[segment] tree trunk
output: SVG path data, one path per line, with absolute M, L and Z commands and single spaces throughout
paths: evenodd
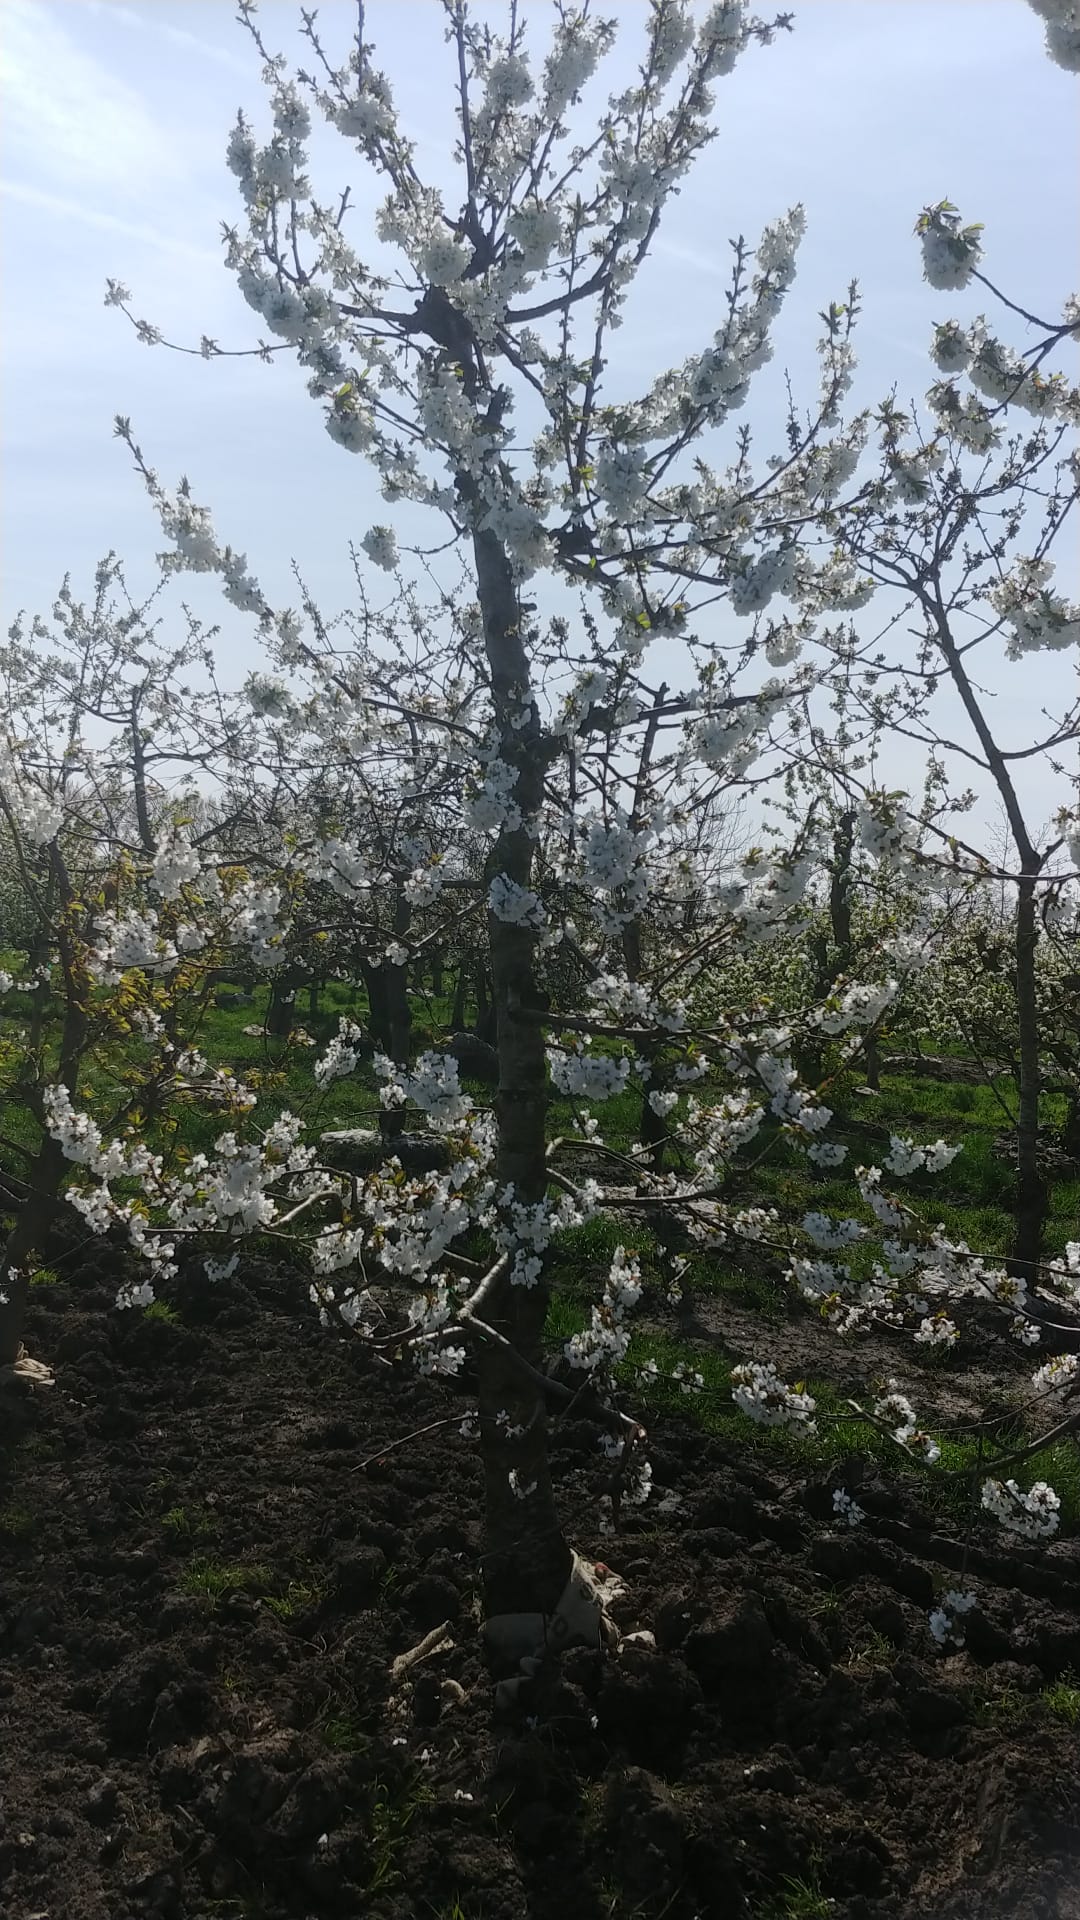
M 55 1223 L 59 1194 L 67 1163 L 59 1144 L 47 1136 L 42 1142 L 32 1164 L 28 1182 L 29 1193 L 20 1205 L 0 1257 L 0 1366 L 9 1366 L 17 1359 L 22 1343 L 29 1292 L 32 1257 L 43 1253 L 48 1233 Z
M 28 1197 L 21 1204 L 0 1258 L 0 1365 L 9 1365 L 19 1356 L 29 1291 L 31 1255 L 43 1251 L 46 1236 L 54 1223 L 67 1162 L 59 1144 L 45 1131 L 39 1084 L 26 1084 L 23 1097 L 42 1127 L 42 1138 L 30 1172 Z M 64 1005 L 57 1079 L 74 1101 L 82 1060 L 89 1034 L 88 1006 L 90 986 L 72 936 L 69 912 L 73 899 L 60 853 L 54 845 L 50 852 L 50 899 L 60 898 L 63 904 L 57 938 L 63 981 Z
M 1044 862 L 1030 837 L 1005 755 L 994 738 L 951 632 L 937 582 L 934 599 L 919 595 L 934 622 L 942 652 L 1000 794 L 1020 861 L 1014 941 L 1014 967 L 1018 1020 L 1018 1106 L 1016 1136 L 1018 1182 L 1015 1231 L 1011 1264 L 1014 1273 L 1033 1286 L 1038 1278 L 1038 1263 L 1048 1197 L 1038 1169 L 1040 1064 L 1036 978 L 1038 931 L 1036 887 Z
M 494 1045 L 496 1039 L 497 1013 L 492 997 L 489 993 L 489 973 L 483 955 L 477 955 L 475 972 L 476 1008 L 475 1032 L 482 1040 Z
M 649 1165 L 655 1173 L 663 1169 L 664 1144 L 669 1132 L 667 1121 L 656 1113 L 650 1103 L 649 1094 L 660 1086 L 651 1074 L 643 1092 L 638 1127 L 639 1144 L 647 1153 Z M 640 980 L 642 969 L 642 948 L 640 922 L 635 918 L 624 927 L 622 936 L 623 956 L 628 979 L 632 982 Z M 659 1050 L 655 1042 L 645 1040 L 639 1043 L 638 1051 L 652 1070 Z
M 487 1614 L 552 1611 L 569 1578 L 571 1558 L 556 1512 L 548 1460 L 546 1407 L 541 1393 L 502 1349 L 482 1342 L 478 1353 L 480 1429 L 486 1505 L 485 1600 Z M 537 930 L 488 915 L 488 926 L 498 1059 L 496 1180 L 501 1193 L 512 1186 L 515 1200 L 531 1207 L 544 1200 L 547 1188 L 546 1143 L 547 1074 L 544 1032 L 540 1021 L 517 1017 L 540 1006 L 535 974 Z M 472 536 L 501 757 L 518 771 L 516 798 L 525 822 L 514 831 L 503 828 L 487 862 L 486 879 L 504 875 L 521 888 L 530 886 L 534 852 L 527 821 L 539 811 L 543 793 L 544 743 L 520 630 L 520 609 L 506 553 L 491 531 L 478 531 Z M 542 1336 L 551 1294 L 546 1274 L 531 1286 L 513 1284 L 508 1274 L 497 1285 L 484 1315 L 523 1360 L 535 1369 L 542 1366 Z M 526 709 L 531 714 L 525 725 L 514 726 Z
M 879 1038 L 876 1031 L 872 1031 L 867 1038 L 865 1045 L 865 1084 L 874 1092 L 880 1091 L 881 1056 Z
M 651 1071 L 643 1093 L 638 1129 L 639 1143 L 647 1152 L 650 1166 L 656 1172 L 663 1171 L 664 1143 L 670 1130 L 666 1120 L 655 1112 L 650 1102 L 650 1093 L 664 1090 L 654 1077 L 655 1062 L 662 1049 L 654 1042 L 644 1042 L 639 1050 Z M 638 832 L 648 805 L 650 770 L 659 727 L 659 711 L 668 690 L 666 683 L 661 683 L 641 746 L 630 825 L 632 832 Z M 623 959 L 628 978 L 633 984 L 640 981 L 643 969 L 643 947 L 640 917 L 636 915 L 624 925 L 622 936 Z
M 383 965 L 387 1051 L 396 1064 L 406 1068 L 410 1062 L 412 1039 L 411 1010 L 409 997 L 408 962 L 400 965 Z M 394 904 L 394 936 L 397 943 L 406 946 L 411 928 L 412 912 L 410 904 L 402 891 L 397 891 Z
M 362 959 L 361 964 L 368 995 L 370 1032 L 380 1051 L 387 1055 L 400 1069 L 407 1069 L 411 1060 L 412 1034 L 407 965 L 395 966 L 386 961 L 375 967 Z M 392 1145 L 405 1130 L 406 1116 L 401 1108 L 380 1111 L 380 1131 L 384 1143 L 392 1150 Z M 411 906 L 400 890 L 394 901 L 394 938 L 404 944 L 407 940 L 411 923 Z
M 823 930 L 811 938 L 810 949 L 814 964 L 813 1003 L 818 1004 L 828 998 L 838 978 L 850 969 L 853 947 L 851 900 L 852 862 L 856 817 L 852 811 L 845 811 L 835 822 L 829 863 L 829 933 Z M 801 1078 L 810 1086 L 816 1087 L 822 1079 L 825 1066 L 825 1043 L 821 1039 L 805 1044 L 796 1057 Z M 877 1062 L 869 1042 L 866 1049 L 867 1084 L 876 1089 Z
M 1018 886 L 1014 958 L 1018 1014 L 1018 1105 L 1016 1135 L 1018 1185 L 1012 1267 L 1031 1287 L 1035 1285 L 1048 1197 L 1038 1166 L 1039 1126 L 1039 1100 L 1041 1081 L 1036 982 L 1038 927 L 1036 907 L 1036 875 L 1026 871 Z
M 471 956 L 463 954 L 459 960 L 455 983 L 455 988 L 449 1023 L 451 1032 L 458 1032 L 464 1029 L 466 1022 L 468 984 Z
M 286 1040 L 294 1023 L 296 993 L 301 977 L 295 969 L 284 968 L 272 975 L 270 993 L 265 1024 L 267 1035 L 275 1039 Z

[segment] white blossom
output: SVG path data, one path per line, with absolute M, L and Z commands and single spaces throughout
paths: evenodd
M 1052 60 L 1067 72 L 1080 74 L 1080 11 L 1075 0 L 1028 0 L 1029 4 L 1044 22 L 1047 53 Z
M 155 890 L 167 901 L 176 900 L 184 886 L 197 880 L 202 872 L 201 862 L 197 853 L 181 830 L 177 829 L 167 840 L 161 843 L 155 855 L 152 880 Z
M 838 1520 L 850 1528 L 854 1528 L 861 1524 L 866 1518 L 865 1512 L 847 1491 L 841 1488 L 836 1488 L 833 1493 L 833 1511 Z
M 951 1348 L 959 1341 L 959 1330 L 954 1322 L 943 1314 L 939 1313 L 922 1319 L 913 1339 L 918 1344 L 934 1348 Z
M 940 290 L 958 290 L 966 286 L 981 257 L 980 227 L 976 226 L 962 227 L 960 214 L 949 202 L 942 202 L 938 206 L 925 209 L 916 228 L 922 243 L 924 276 L 931 286 Z
M 546 924 L 546 916 L 540 898 L 534 891 L 520 886 L 504 874 L 497 874 L 490 882 L 488 893 L 488 905 L 495 918 L 506 923 L 539 930 Z
M 335 1080 L 353 1073 L 362 1059 L 361 1044 L 363 1037 L 362 1029 L 353 1021 L 344 1016 L 339 1019 L 339 1030 L 329 1043 L 324 1054 L 314 1064 L 315 1085 L 324 1090 Z
M 758 1424 L 770 1427 L 793 1427 L 810 1436 L 816 1430 L 814 1418 L 816 1402 L 802 1387 L 791 1388 L 781 1379 L 772 1363 L 762 1364 L 751 1362 L 739 1365 L 732 1369 L 732 1397 L 738 1407 Z
M 950 1590 L 943 1597 L 939 1607 L 929 1613 L 929 1627 L 934 1638 L 941 1647 L 952 1646 L 959 1649 L 965 1645 L 964 1616 L 976 1606 L 976 1597 L 969 1592 Z
M 384 525 L 376 525 L 370 529 L 361 542 L 364 551 L 377 567 L 392 573 L 398 565 L 399 559 L 396 536 L 393 529 Z
M 1028 1492 L 1022 1492 L 1013 1478 L 1003 1482 L 989 1478 L 982 1484 L 981 1503 L 984 1510 L 997 1519 L 1004 1529 L 1026 1540 L 1036 1541 L 1048 1539 L 1057 1531 L 1060 1521 L 1060 1498 L 1045 1481 L 1037 1481 Z

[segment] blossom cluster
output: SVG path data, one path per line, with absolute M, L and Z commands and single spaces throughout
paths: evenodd
M 955 1589 L 946 1592 L 937 1608 L 930 1611 L 929 1618 L 929 1627 L 935 1641 L 943 1648 L 962 1649 L 965 1643 L 964 1616 L 973 1610 L 976 1605 L 976 1597 L 969 1592 Z
M 1051 1538 L 1059 1527 L 1061 1500 L 1047 1482 L 1038 1481 L 1024 1493 L 1013 1478 L 1004 1482 L 994 1479 L 989 1479 L 982 1484 L 981 1505 L 1009 1532 L 1024 1540 L 1037 1541 Z
M 919 1427 L 914 1409 L 893 1378 L 887 1382 L 887 1390 L 874 1402 L 873 1413 L 875 1419 L 891 1428 L 893 1439 L 900 1445 L 919 1456 L 928 1464 L 933 1465 L 940 1459 L 940 1447 Z
M 591 1373 L 603 1369 L 609 1373 L 626 1355 L 631 1337 L 625 1316 L 640 1300 L 642 1288 L 640 1268 L 634 1254 L 619 1246 L 613 1256 L 601 1302 L 592 1308 L 589 1327 L 571 1336 L 564 1346 L 565 1354 L 572 1367 Z
M 816 1402 L 801 1386 L 790 1387 L 780 1378 L 773 1363 L 742 1363 L 732 1369 L 732 1398 L 737 1406 L 757 1424 L 769 1427 L 792 1427 L 806 1435 L 814 1434 Z
M 1007 650 L 1010 658 L 1019 659 L 1026 653 L 1045 650 L 1058 651 L 1080 644 L 1080 606 L 1064 599 L 1052 589 L 1053 568 L 1047 560 L 1019 559 L 1012 571 L 990 590 L 989 599 L 1010 629 L 1010 638 Z
M 573 1047 L 548 1048 L 547 1057 L 553 1085 L 562 1094 L 595 1102 L 603 1101 L 621 1094 L 627 1086 L 633 1064 L 629 1057 L 590 1052 L 580 1043 Z
M 355 1022 L 343 1017 L 339 1022 L 339 1031 L 330 1041 L 325 1052 L 315 1063 L 313 1072 L 316 1084 L 323 1091 L 335 1080 L 353 1073 L 363 1057 L 361 1047 L 364 1038 L 362 1030 Z

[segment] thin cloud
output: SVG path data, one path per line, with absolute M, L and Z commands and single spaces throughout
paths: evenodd
M 731 267 L 729 253 L 717 251 L 707 252 L 673 239 L 658 239 L 652 244 L 651 253 L 656 257 L 669 259 L 713 278 L 730 278 Z
M 201 248 L 143 223 L 101 211 L 71 198 L 20 182 L 0 179 L 0 195 L 86 227 L 114 233 L 174 256 L 180 256 L 203 265 L 219 266 L 221 256 L 208 249 Z
M 247 59 L 214 42 L 164 20 L 154 6 L 144 4 L 141 10 L 115 3 L 111 0 L 82 0 L 88 11 L 135 31 L 147 29 L 176 46 L 181 47 L 249 79 L 259 63 L 254 57 Z
M 0 86 L 5 118 L 4 145 L 9 165 L 14 161 L 20 170 L 68 185 L 74 180 L 141 197 L 178 177 L 178 158 L 161 124 L 133 88 L 77 43 L 55 12 L 37 0 L 4 0 L 0 53 Z

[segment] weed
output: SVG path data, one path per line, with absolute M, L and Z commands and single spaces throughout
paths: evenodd
M 268 1911 L 263 1894 L 253 1893 L 232 1895 L 205 1901 L 206 1920 L 266 1920 Z
M 308 1611 L 317 1604 L 324 1589 L 317 1583 L 291 1579 L 282 1595 L 266 1595 L 264 1604 L 282 1621 L 289 1621 Z
M 1052 1685 L 1042 1690 L 1039 1696 L 1040 1702 L 1045 1712 L 1071 1726 L 1080 1726 L 1080 1678 L 1071 1672 L 1062 1676 Z
M 1019 1727 L 1029 1719 L 1035 1710 L 1035 1704 L 1032 1698 L 1021 1693 L 1015 1686 L 1007 1685 L 996 1689 L 978 1690 L 970 1696 L 970 1709 L 975 1723 L 980 1726 L 1002 1729 Z
M 604 1920 L 663 1920 L 671 1913 L 682 1889 L 678 1889 L 658 1908 L 652 1901 L 630 1905 L 618 1881 L 614 1879 L 606 1879 L 600 1883 L 598 1890 Z
M 226 1562 L 204 1555 L 193 1557 L 180 1577 L 181 1590 L 197 1598 L 216 1603 L 228 1593 L 242 1591 L 258 1596 L 264 1606 L 283 1621 L 292 1620 L 310 1609 L 321 1598 L 322 1588 L 317 1583 L 298 1579 L 283 1580 L 262 1563 Z M 183 1508 L 175 1508 L 165 1518 L 177 1533 L 191 1537 L 202 1530 Z
M 433 1796 L 415 1780 L 394 1795 L 383 1782 L 376 1779 L 371 1816 L 370 1841 L 373 1860 L 372 1874 L 366 1889 L 368 1896 L 394 1887 L 401 1879 L 400 1859 L 410 1824 L 420 1807 Z
M 155 1301 L 143 1309 L 143 1314 L 146 1319 L 163 1321 L 170 1324 L 180 1324 L 180 1313 L 166 1302 L 162 1301 Z
M 876 1628 L 868 1627 L 860 1632 L 858 1643 L 850 1649 L 847 1666 L 875 1670 L 890 1669 L 896 1657 L 896 1649 L 892 1642 Z
M 259 1564 L 227 1563 L 205 1556 L 194 1557 L 181 1575 L 179 1584 L 182 1591 L 195 1598 L 216 1602 L 228 1593 L 237 1591 L 264 1592 L 273 1585 L 272 1575 L 266 1567 Z
M 214 1533 L 216 1523 L 211 1515 L 197 1512 L 193 1513 L 180 1504 L 171 1508 L 161 1516 L 161 1525 L 164 1530 L 179 1538 L 204 1538 Z
M 845 1610 L 845 1597 L 839 1589 L 832 1587 L 825 1587 L 815 1592 L 807 1603 L 807 1612 L 812 1619 L 837 1620 Z
M 0 1508 L 0 1537 L 13 1541 L 27 1539 L 34 1530 L 33 1516 L 23 1507 L 13 1504 Z
M 25 1459 L 47 1460 L 57 1458 L 63 1451 L 63 1443 L 57 1435 L 41 1431 L 35 1432 L 31 1431 L 15 1442 L 15 1446 Z
M 493 1831 L 500 1837 L 509 1829 L 514 1796 L 512 1792 L 505 1795 L 503 1799 L 496 1801 L 489 1811 L 489 1817 Z M 586 1796 L 592 1790 L 586 1788 Z
M 369 1736 L 359 1715 L 349 1709 L 329 1715 L 318 1727 L 318 1731 L 325 1745 L 333 1751 L 345 1753 L 362 1751 L 368 1742 Z
M 50 1287 L 60 1284 L 60 1276 L 53 1268 L 38 1268 L 30 1277 L 29 1283 L 31 1287 Z
M 829 1920 L 836 1903 L 822 1892 L 817 1871 L 813 1866 L 807 1876 L 785 1876 L 781 1883 L 779 1892 L 760 1913 L 760 1920 Z

